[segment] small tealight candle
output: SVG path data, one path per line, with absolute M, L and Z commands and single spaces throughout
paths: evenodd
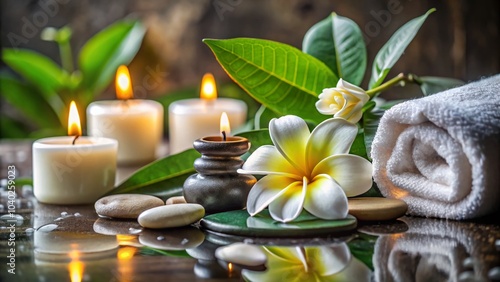
M 169 106 L 169 142 L 170 154 L 175 154 L 191 148 L 194 141 L 204 136 L 216 135 L 219 131 L 219 119 L 223 111 L 226 112 L 229 120 L 234 127 L 242 126 L 245 123 L 247 111 L 247 106 L 243 101 L 227 98 L 217 98 L 217 90 L 214 78 L 212 74 L 208 73 L 204 75 L 201 85 L 200 99 L 187 99 L 174 102 Z
M 118 140 L 119 145 L 118 152 L 118 162 L 121 164 L 141 164 L 153 161 L 156 157 L 156 152 L 162 139 L 163 131 L 163 108 L 161 104 L 155 101 L 139 99 L 133 99 L 133 89 L 131 84 L 130 75 L 127 67 L 122 65 L 118 68 L 116 76 L 116 94 L 119 100 L 109 101 L 100 101 L 91 103 L 87 109 L 87 125 L 88 134 L 91 136 L 112 138 Z
M 195 141 L 193 145 L 196 150 L 202 154 L 202 157 L 195 160 L 194 167 L 198 173 L 192 175 L 185 180 L 183 187 L 183 195 L 188 203 L 197 203 L 203 206 L 207 215 L 208 214 L 245 208 L 248 194 L 251 188 L 256 183 L 256 178 L 251 175 L 238 174 L 237 171 L 245 162 L 239 157 L 249 150 L 250 146 L 250 142 L 245 138 L 237 136 L 229 136 L 230 132 L 230 125 L 225 111 L 221 116 L 220 125 L 221 136 L 212 136 L 204 137 Z
M 81 137 L 81 127 L 76 104 L 71 101 L 68 123 L 68 136 L 53 137 L 40 139 L 33 143 L 33 178 L 34 194 L 39 202 L 51 204 L 89 204 L 94 202 L 114 187 L 116 170 L 116 161 L 118 144 L 116 140 L 102 137 Z

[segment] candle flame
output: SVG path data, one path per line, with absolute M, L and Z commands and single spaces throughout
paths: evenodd
M 203 77 L 202 79 L 200 95 L 200 98 L 206 100 L 213 100 L 217 98 L 217 92 L 216 85 L 214 77 L 211 73 L 206 73 Z
M 82 135 L 81 124 L 78 112 L 75 101 L 71 101 L 70 105 L 68 121 L 68 135 L 71 136 L 80 136 Z
M 70 274 L 70 278 L 71 282 L 81 282 L 83 276 L 84 266 L 83 262 L 79 261 L 79 253 L 76 249 L 70 252 L 71 262 L 69 263 L 68 268 Z
M 231 132 L 229 120 L 227 115 L 226 112 L 224 112 L 221 114 L 220 123 L 220 132 L 225 136 L 229 136 L 230 132 Z
M 133 93 L 130 75 L 129 70 L 126 65 L 120 65 L 117 70 L 115 83 L 116 93 L 117 98 L 120 99 L 125 100 L 133 98 Z
M 228 263 L 228 268 L 229 272 L 232 272 L 233 270 L 233 264 L 232 263 Z

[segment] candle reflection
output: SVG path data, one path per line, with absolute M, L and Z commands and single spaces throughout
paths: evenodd
M 84 268 L 84 263 L 79 260 L 80 254 L 79 256 L 79 251 L 75 250 L 72 250 L 69 255 L 71 259 L 71 261 L 68 266 L 68 267 L 70 274 L 70 278 L 71 282 L 78 282 L 82 281 L 83 274 Z

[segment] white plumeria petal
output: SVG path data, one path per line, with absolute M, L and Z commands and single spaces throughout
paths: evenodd
M 321 277 L 326 276 L 334 274 L 339 272 L 346 268 L 350 262 L 352 257 L 351 253 L 346 243 L 341 243 L 336 245 L 330 246 L 326 246 L 308 247 L 305 249 L 308 263 L 314 266 L 314 268 Z
M 306 198 L 304 202 L 304 209 L 319 218 L 331 220 L 336 219 L 342 219 L 346 217 L 348 213 L 348 204 L 346 195 L 342 189 L 329 175 L 322 174 L 315 177 L 312 182 L 308 184 Z
M 275 146 L 267 145 L 263 145 L 256 150 L 246 161 L 242 167 L 243 168 L 237 172 L 244 174 L 271 174 L 292 175 L 296 175 L 301 174 L 279 153 Z M 300 181 L 301 177 L 298 178 Z
M 248 213 L 252 216 L 260 212 L 270 204 L 275 199 L 286 191 L 286 188 L 297 181 L 288 177 L 277 175 L 267 175 L 255 183 L 253 187 L 249 193 L 247 200 L 247 209 Z
M 344 191 L 347 197 L 353 197 L 364 193 L 370 189 L 372 185 L 372 164 L 364 158 L 354 155 L 342 154 L 344 155 L 335 155 L 322 160 L 313 170 L 313 175 L 327 174 L 337 182 Z
M 352 281 L 367 282 L 373 280 L 372 273 L 369 267 L 353 256 L 350 261 L 346 268 L 344 268 L 341 272 L 332 274 L 328 277 L 326 277 L 325 281 Z
M 338 105 L 336 98 L 331 90 L 332 89 L 324 89 L 322 93 L 318 96 L 319 100 L 315 104 L 317 109 L 321 114 L 328 115 L 332 115 L 336 113 L 341 107 L 341 105 Z
M 305 152 L 306 144 L 310 134 L 309 130 L 305 121 L 299 117 L 291 115 L 288 115 L 277 119 L 276 118 L 271 120 L 269 126 L 270 137 L 277 150 L 282 154 L 284 158 L 288 160 L 295 168 L 303 173 L 305 172 Z
M 369 96 L 364 89 L 361 88 L 342 79 L 339 79 L 339 80 L 336 87 L 341 89 L 345 89 L 346 90 L 361 101 L 362 101 L 363 104 L 367 102 L 370 98 Z
M 293 220 L 298 217 L 303 208 L 306 193 L 307 185 L 307 181 L 304 176 L 304 182 L 295 182 L 287 187 L 283 193 L 282 193 L 270 203 L 269 208 L 269 212 L 272 218 L 277 221 L 284 222 L 288 222 Z
M 358 129 L 356 125 L 348 122 L 346 120 L 338 118 L 332 118 L 324 121 L 317 126 L 312 132 L 307 142 L 306 155 L 308 170 L 310 171 L 322 160 L 332 155 L 343 154 L 347 154 L 357 134 Z

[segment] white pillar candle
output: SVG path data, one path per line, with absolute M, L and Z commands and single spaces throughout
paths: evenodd
M 105 138 L 65 136 L 40 139 L 33 143 L 33 178 L 34 194 L 38 201 L 51 204 L 86 204 L 93 203 L 99 198 L 114 187 L 116 170 L 116 157 L 118 144 L 116 140 Z M 72 132 L 73 127 L 70 122 L 69 131 Z M 81 133 L 69 134 L 79 136 Z M 70 109 L 70 117 L 74 111 Z M 77 130 L 81 132 L 79 123 Z
M 119 143 L 118 152 L 118 162 L 122 164 L 145 163 L 154 160 L 156 156 L 156 151 L 162 139 L 163 127 L 163 109 L 162 105 L 155 101 L 134 99 L 125 101 L 100 101 L 91 103 L 87 109 L 87 126 L 88 136 L 105 137 L 116 139 Z
M 203 77 L 200 95 L 202 99 L 189 99 L 173 102 L 169 107 L 169 142 L 170 154 L 175 154 L 191 148 L 195 140 L 205 136 L 219 135 L 220 117 L 223 112 L 227 113 L 230 123 L 234 129 L 245 124 L 247 112 L 247 105 L 242 101 L 234 99 L 224 98 L 215 99 L 217 96 L 216 92 L 215 81 L 211 74 L 207 74 Z
M 125 66 L 121 66 L 117 71 L 116 84 L 116 91 L 117 95 L 121 100 L 92 102 L 87 109 L 87 127 L 88 135 L 92 136 L 112 138 L 117 140 L 119 144 L 118 151 L 118 162 L 121 164 L 133 164 L 146 163 L 152 161 L 156 158 L 156 151 L 162 139 L 163 131 L 163 107 L 160 103 L 150 100 L 132 99 L 132 88 L 129 75 L 128 70 Z

